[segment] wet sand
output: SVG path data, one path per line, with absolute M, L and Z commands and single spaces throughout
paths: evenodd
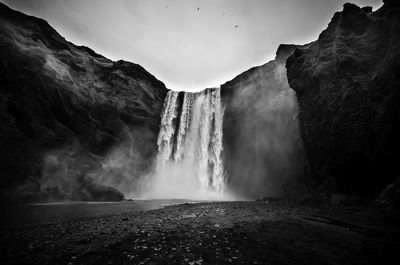
M 221 202 L 186 204 L 163 207 L 164 201 L 153 202 L 141 201 L 104 204 L 86 204 L 78 215 L 70 214 L 68 218 L 51 217 L 44 220 L 21 223 L 3 223 L 0 229 L 1 241 L 2 264 L 398 264 L 400 245 L 400 219 L 398 214 L 389 214 L 380 212 L 376 209 L 367 209 L 358 207 L 325 207 L 305 205 L 294 205 L 277 202 Z M 60 206 L 53 206 L 56 211 Z

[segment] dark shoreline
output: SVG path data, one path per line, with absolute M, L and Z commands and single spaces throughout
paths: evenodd
M 187 203 L 155 209 L 120 210 L 119 214 L 107 214 L 83 216 L 73 219 L 42 224 L 9 225 L 0 227 L 1 240 L 2 264 L 395 264 L 400 246 L 400 214 L 385 213 L 377 209 L 351 206 L 322 207 L 286 203 L 280 201 L 234 202 Z

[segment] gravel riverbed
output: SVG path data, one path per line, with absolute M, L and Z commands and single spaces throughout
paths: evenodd
M 254 202 L 230 202 L 186 203 L 164 207 L 150 203 L 150 207 L 138 207 L 142 202 L 136 202 L 136 206 L 127 203 L 113 204 L 114 211 L 92 212 L 84 211 L 81 216 L 70 215 L 70 218 L 54 218 L 50 221 L 42 220 L 20 222 L 14 221 L 2 222 L 0 229 L 0 248 L 2 255 L 2 264 L 202 264 L 398 264 L 400 245 L 400 217 L 395 214 L 386 214 L 372 209 L 344 207 L 321 207 L 305 205 L 294 205 L 273 201 L 258 201 Z M 25 218 L 29 218 L 29 211 L 25 211 Z

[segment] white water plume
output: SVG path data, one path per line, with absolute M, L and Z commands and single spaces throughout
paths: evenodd
M 213 200 L 226 198 L 225 194 L 226 180 L 224 173 L 222 154 L 223 148 L 222 137 L 223 109 L 221 101 L 220 88 L 215 88 L 196 93 L 169 91 L 165 100 L 164 107 L 158 141 L 159 152 L 155 172 L 145 180 L 146 185 L 143 197 L 150 198 L 184 198 Z

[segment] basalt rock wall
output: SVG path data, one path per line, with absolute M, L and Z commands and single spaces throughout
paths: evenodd
M 336 192 L 355 194 L 365 196 L 375 196 L 387 185 L 395 180 L 399 173 L 400 123 L 400 11 L 398 1 L 385 1 L 384 5 L 374 13 L 370 7 L 361 8 L 352 4 L 345 4 L 343 10 L 335 14 L 329 24 L 316 41 L 297 48 L 288 59 L 286 64 L 290 87 L 296 91 L 300 109 L 299 116 L 301 133 L 310 166 L 312 178 L 326 189 Z
M 7 191 L 14 190 L 9 194 L 3 191 L 3 195 L 18 197 L 18 186 L 22 190 L 30 190 L 31 194 L 26 196 L 41 197 L 55 196 L 63 198 L 73 194 L 80 194 L 73 189 L 85 185 L 94 186 L 82 174 L 101 168 L 107 154 L 127 141 L 134 144 L 135 153 L 131 155 L 136 171 L 132 175 L 132 180 L 151 166 L 151 159 L 157 152 L 157 138 L 163 104 L 167 91 L 165 85 L 139 65 L 124 61 L 112 61 L 83 46 L 77 46 L 67 41 L 61 36 L 44 20 L 17 12 L 0 3 L 0 188 Z M 72 178 L 75 184 L 72 188 L 67 184 Z M 56 175 L 62 175 L 60 179 L 54 181 Z M 43 178 L 50 180 L 43 185 Z M 64 186 L 65 190 L 59 190 Z

